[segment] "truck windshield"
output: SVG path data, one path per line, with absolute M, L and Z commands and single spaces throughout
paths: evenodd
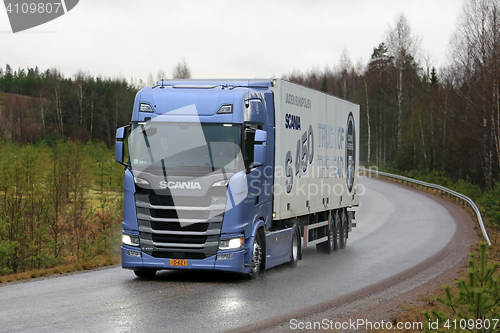
M 136 122 L 132 124 L 129 140 L 130 164 L 133 170 L 150 172 L 155 174 L 198 175 L 210 173 L 215 171 L 230 172 L 235 172 L 243 169 L 243 159 L 241 151 L 241 125 L 235 124 L 166 123 L 154 122 Z

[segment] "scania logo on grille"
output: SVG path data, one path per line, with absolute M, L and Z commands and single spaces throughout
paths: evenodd
M 159 188 L 164 189 L 168 188 L 171 189 L 201 189 L 201 186 L 199 182 L 187 182 L 161 181 L 159 184 Z

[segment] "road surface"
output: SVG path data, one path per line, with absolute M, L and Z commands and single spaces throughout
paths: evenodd
M 356 213 L 357 226 L 349 236 L 347 247 L 330 255 L 317 253 L 315 248 L 304 249 L 303 258 L 294 269 L 285 265 L 262 272 L 256 280 L 250 281 L 232 275 L 204 272 L 161 271 L 151 280 L 137 279 L 132 271 L 114 268 L 31 282 L 0 286 L 0 332 L 213 332 L 232 329 L 257 323 L 336 299 L 385 280 L 417 265 L 441 251 L 453 237 L 457 227 L 449 211 L 430 197 L 406 187 L 383 181 L 363 178 L 366 191 L 360 198 L 361 204 Z

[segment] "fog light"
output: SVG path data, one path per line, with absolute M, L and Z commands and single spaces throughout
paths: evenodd
M 142 257 L 141 252 L 129 250 L 126 250 L 126 254 L 132 256 L 137 257 L 141 257 L 141 255 Z
M 228 254 L 223 254 L 217 255 L 217 260 L 225 260 L 233 258 L 234 253 L 230 253 Z

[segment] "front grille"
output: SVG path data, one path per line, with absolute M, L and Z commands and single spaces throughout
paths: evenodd
M 181 196 L 175 196 L 175 198 L 170 195 L 165 195 L 163 196 L 153 193 L 149 195 L 149 200 L 151 205 L 162 206 L 177 206 L 200 207 L 209 207 L 211 200 L 210 196 L 201 197 Z
M 160 195 L 152 190 L 138 190 L 135 195 L 140 239 L 142 251 L 147 254 L 157 258 L 186 259 L 204 259 L 216 254 L 221 231 L 224 209 L 220 202 L 226 202 L 225 193 L 221 197 L 219 191 L 211 191 L 204 197 L 188 196 L 180 196 Z
M 177 218 L 186 219 L 195 219 L 197 220 L 202 219 L 207 220 L 211 211 L 191 211 L 185 210 L 181 211 L 172 209 L 173 210 L 163 209 L 150 209 L 150 216 L 157 218 L 162 218 L 179 219 Z M 180 212 L 180 217 L 178 216 Z
M 191 244 L 205 244 L 206 240 L 207 240 L 208 236 L 202 236 L 180 235 L 163 235 L 153 234 L 152 237 L 153 242 L 162 243 L 168 243 Z
M 209 224 L 210 223 L 198 223 L 192 224 L 185 226 L 181 226 L 179 222 L 160 222 L 150 221 L 151 229 L 161 231 L 179 231 L 200 232 L 204 232 L 208 230 Z

